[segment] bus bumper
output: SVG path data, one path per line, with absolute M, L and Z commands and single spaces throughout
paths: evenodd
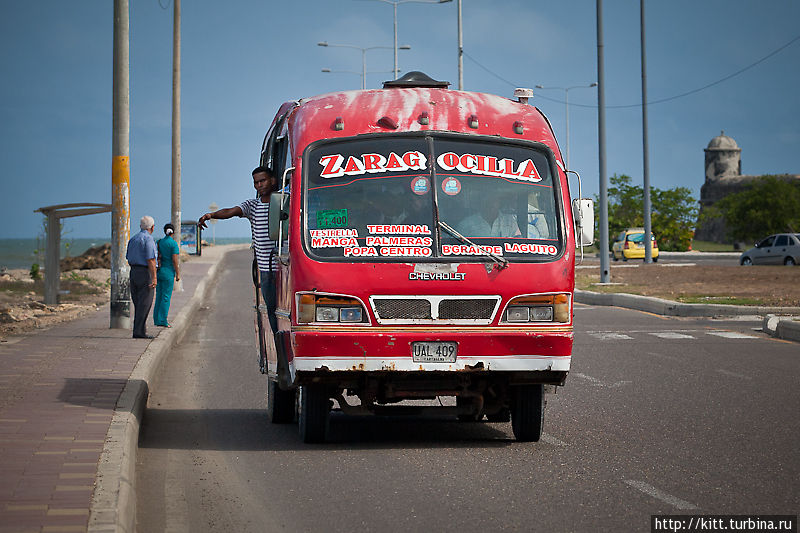
M 291 361 L 296 372 L 358 371 L 437 372 L 492 371 L 509 372 L 569 372 L 573 337 L 572 328 L 563 328 L 557 331 L 504 330 L 499 328 L 490 330 L 464 330 L 371 332 L 365 329 L 345 331 L 293 331 Z M 412 356 L 412 343 L 420 341 L 444 341 L 457 343 L 456 362 L 416 362 Z

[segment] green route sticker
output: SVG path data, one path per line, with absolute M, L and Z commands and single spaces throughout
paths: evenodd
M 346 228 L 348 225 L 348 214 L 347 209 L 338 209 L 336 210 L 321 210 L 316 212 L 317 224 L 317 228 L 321 229 L 338 228 Z

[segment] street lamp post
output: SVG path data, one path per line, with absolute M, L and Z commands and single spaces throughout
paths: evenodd
M 368 50 L 379 49 L 391 49 L 391 47 L 384 46 L 362 47 L 346 44 L 339 44 L 329 43 L 326 41 L 316 43 L 322 47 L 340 47 L 356 49 L 361 51 L 362 55 L 362 69 L 361 73 L 362 79 L 362 89 L 366 89 L 366 53 Z M 399 47 L 400 50 L 409 50 L 412 48 L 408 45 L 404 45 Z M 333 72 L 329 69 L 323 69 L 323 72 Z M 398 49 L 395 45 L 395 51 Z M 346 72 L 352 72 L 351 70 Z
M 568 94 L 569 90 L 576 88 L 592 88 L 597 86 L 597 82 L 587 85 L 583 85 L 566 87 L 545 87 L 541 85 L 534 86 L 539 89 L 554 89 L 563 90 L 565 93 L 565 117 L 566 127 L 565 131 L 566 141 L 566 163 L 567 169 L 570 169 L 570 158 L 569 135 L 569 107 Z
M 208 221 L 212 226 L 212 241 L 215 246 L 215 240 L 215 227 L 217 220 L 218 219 L 209 219 Z M 219 206 L 214 202 L 212 202 L 209 206 L 209 212 L 214 212 L 218 210 Z
M 362 79 L 362 88 L 365 88 L 364 74 L 363 72 L 348 70 L 336 70 L 328 68 L 322 68 L 320 72 L 327 73 L 345 73 L 359 75 Z M 392 71 L 366 71 L 366 74 L 389 73 L 391 75 Z
M 399 77 L 398 58 L 398 50 L 397 11 L 397 5 L 405 3 L 415 3 L 438 4 L 451 2 L 453 0 L 376 0 L 393 5 L 393 17 L 394 39 L 394 70 L 393 70 L 395 78 Z

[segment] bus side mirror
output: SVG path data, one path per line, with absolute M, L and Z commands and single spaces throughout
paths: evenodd
M 289 197 L 286 193 L 277 192 L 270 195 L 268 226 L 269 239 L 276 242 L 282 241 L 288 239 L 288 207 Z
M 592 245 L 594 238 L 594 209 L 593 200 L 588 198 L 578 198 L 573 200 L 572 205 L 573 215 L 577 230 L 578 246 L 588 246 Z

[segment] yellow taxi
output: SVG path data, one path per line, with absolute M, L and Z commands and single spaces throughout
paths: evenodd
M 644 228 L 628 228 L 616 236 L 612 246 L 612 257 L 615 262 L 621 259 L 626 262 L 629 259 L 644 259 L 645 255 L 644 232 Z M 652 254 L 653 262 L 657 262 L 659 252 L 655 237 L 651 232 Z

